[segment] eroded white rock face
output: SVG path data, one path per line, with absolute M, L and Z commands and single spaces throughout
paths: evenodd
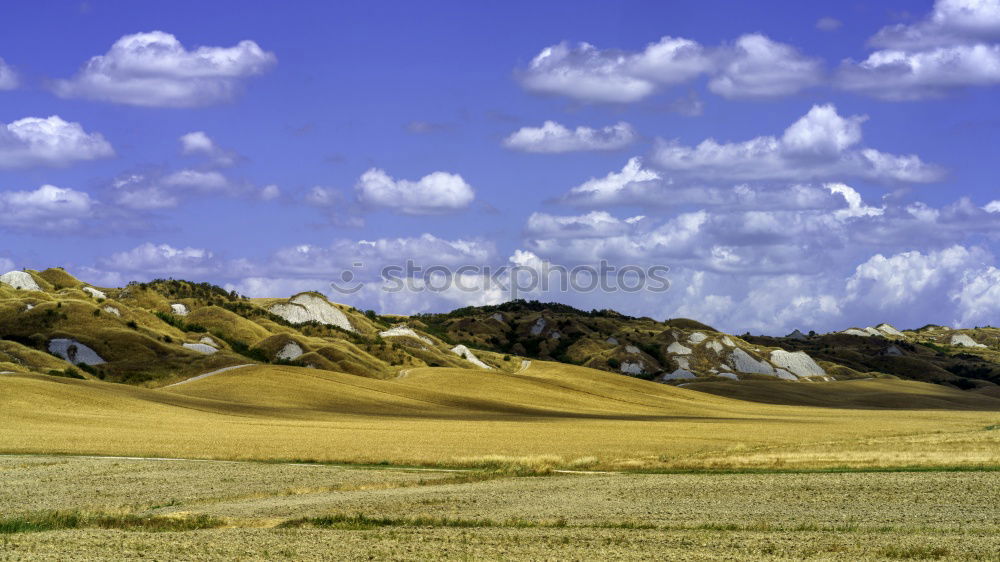
M 433 345 L 433 341 L 429 338 L 425 336 L 421 336 L 412 329 L 406 326 L 397 326 L 381 332 L 379 334 L 382 338 L 391 337 L 412 337 L 420 340 L 430 345 Z
M 171 305 L 171 311 L 174 315 L 181 316 L 185 316 L 190 312 L 187 306 L 181 303 L 175 303 Z
M 672 342 L 667 348 L 667 352 L 672 354 L 687 355 L 692 353 L 692 350 L 689 348 L 684 346 L 677 342 Z
M 850 328 L 841 332 L 843 334 L 848 335 L 852 335 L 862 337 L 869 337 L 872 335 L 866 331 L 854 328 Z
M 619 345 L 619 341 L 614 337 L 609 337 L 605 340 L 607 344 L 615 345 Z
M 26 272 L 20 271 L 11 271 L 0 275 L 0 283 L 4 283 L 18 289 L 30 291 L 43 291 L 37 283 L 31 275 Z
M 657 379 L 661 381 L 682 380 L 690 380 L 698 378 L 695 374 L 689 371 L 681 369 L 674 370 L 674 372 L 662 375 Z
M 208 355 L 216 353 L 218 350 L 213 346 L 201 343 L 183 343 L 183 347 L 200 353 Z
M 688 340 L 691 344 L 695 344 L 696 345 L 704 341 L 708 336 L 703 333 L 699 332 L 695 332 L 689 335 Z
M 294 360 L 304 354 L 303 349 L 295 342 L 289 342 L 277 353 L 276 358 L 278 360 Z
M 821 376 L 825 376 L 826 372 L 807 354 L 801 351 L 795 352 L 790 352 L 783 350 L 775 350 L 771 352 L 770 359 L 771 363 L 788 371 L 799 377 Z
M 497 312 L 492 315 L 491 318 L 496 321 L 501 323 L 505 323 L 504 317 L 501 313 Z
M 875 328 L 871 327 L 866 327 L 865 330 L 869 335 L 879 337 L 883 336 L 884 334 Z
M 479 358 L 475 356 L 473 352 L 464 345 L 457 345 L 450 351 L 481 368 L 488 369 L 493 369 L 491 367 L 480 360 Z
M 737 372 L 746 373 L 752 373 L 770 375 L 775 375 L 775 370 L 770 364 L 764 361 L 759 361 L 738 347 L 732 351 L 730 355 L 730 362 L 732 366 Z
M 788 371 L 784 369 L 778 368 L 780 369 L 776 369 L 775 375 L 779 378 L 785 380 L 794 381 L 798 380 L 798 377 Z
M 92 287 L 87 286 L 82 288 L 82 291 L 90 295 L 96 299 L 105 299 L 107 298 L 105 293 L 97 289 Z
M 335 326 L 351 332 L 355 331 L 344 313 L 323 298 L 313 294 L 304 293 L 293 297 L 288 303 L 281 303 L 273 305 L 269 310 L 292 324 L 300 324 L 313 321 L 322 324 Z
M 544 329 L 547 323 L 545 319 L 540 317 L 532 327 L 531 326 L 530 332 L 532 336 L 538 336 Z
M 713 340 L 705 345 L 706 348 L 711 350 L 718 354 L 722 353 L 723 349 L 723 345 L 719 341 Z
M 635 362 L 623 362 L 620 367 L 620 372 L 626 374 L 639 375 L 644 372 L 644 364 L 640 361 Z
M 884 323 L 877 326 L 876 329 L 885 334 L 894 337 L 903 337 L 904 334 L 888 323 Z
M 677 364 L 680 368 L 685 370 L 690 369 L 689 361 L 687 357 L 676 357 L 674 359 Z
M 950 344 L 953 346 L 960 346 L 974 348 L 986 348 L 986 345 L 978 343 L 969 336 L 965 334 L 956 334 L 951 337 Z
M 624 350 L 628 353 L 632 354 L 636 354 L 640 353 L 640 351 L 638 347 L 631 345 L 626 345 Z
M 209 345 L 214 347 L 217 348 L 219 347 L 218 343 L 212 338 L 209 336 L 204 336 L 200 338 L 199 342 L 203 344 Z
M 103 307 L 103 311 L 107 313 L 111 314 L 115 316 L 120 317 L 121 315 L 120 311 L 115 307 L 108 305 L 107 305 Z
M 106 363 L 95 351 L 84 344 L 72 339 L 61 338 L 57 338 L 50 341 L 48 347 L 49 352 L 74 364 L 81 364 L 96 365 Z
M 736 374 L 730 373 L 720 373 L 716 376 L 732 380 L 739 380 L 739 378 Z
M 722 343 L 726 346 L 731 347 L 735 347 L 735 343 L 727 336 L 723 336 L 722 341 Z

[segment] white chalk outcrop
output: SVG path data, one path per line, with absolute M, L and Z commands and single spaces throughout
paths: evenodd
M 775 370 L 775 375 L 780 379 L 792 381 L 797 381 L 798 377 L 788 371 L 784 369 L 779 368 Z
M 218 349 L 219 345 L 215 340 L 209 336 L 204 336 L 200 338 L 199 342 L 203 344 L 209 345 Z
M 480 360 L 479 358 L 475 356 L 473 352 L 464 345 L 457 345 L 450 351 L 481 368 L 488 369 L 493 369 L 491 367 Z
M 308 322 L 316 322 L 322 324 L 335 326 L 351 332 L 355 331 L 346 315 L 339 309 L 331 304 L 323 297 L 308 293 L 302 293 L 291 298 L 289 302 L 276 304 L 270 307 L 269 311 L 281 317 L 292 324 L 300 324 Z
M 434 341 L 425 336 L 421 336 L 412 329 L 406 326 L 397 326 L 379 333 L 380 337 L 384 338 L 391 337 L 410 337 L 418 339 L 429 345 L 434 345 Z
M 106 299 L 107 297 L 105 293 L 95 288 L 88 286 L 84 286 L 86 287 L 82 287 L 82 291 L 88 294 L 96 299 Z
M 657 380 L 661 381 L 684 380 L 692 380 L 698 378 L 695 374 L 689 371 L 681 369 L 678 369 L 673 372 L 659 376 Z
M 886 335 L 894 337 L 904 337 L 904 334 L 891 325 L 887 323 L 882 323 L 877 326 L 876 329 Z
M 497 312 L 492 315 L 491 318 L 496 321 L 500 323 L 505 323 L 504 317 L 501 313 Z
M 607 344 L 615 345 L 619 345 L 619 343 L 618 339 L 612 336 L 610 336 L 605 340 Z
M 540 317 L 537 320 L 535 324 L 531 327 L 530 332 L 532 336 L 537 336 L 541 334 L 545 327 L 547 323 L 545 319 Z
M 625 373 L 623 374 L 639 375 L 644 372 L 644 364 L 640 361 L 635 362 L 623 362 L 620 366 L 620 372 Z
M 31 291 L 43 291 L 37 283 L 31 275 L 26 272 L 20 271 L 11 271 L 0 275 L 0 283 L 4 283 L 17 289 Z
M 732 350 L 730 357 L 730 361 L 731 365 L 737 372 L 770 375 L 776 374 L 773 366 L 766 362 L 757 360 L 740 348 Z
M 626 353 L 632 354 L 636 354 L 640 353 L 640 352 L 639 348 L 633 345 L 626 345 L 625 348 Z
M 171 311 L 174 315 L 181 316 L 185 316 L 190 312 L 187 306 L 181 303 L 175 303 L 170 305 L 171 307 Z
M 218 350 L 213 346 L 202 343 L 183 343 L 183 347 L 200 353 L 208 355 L 216 353 Z
M 672 342 L 667 348 L 667 352 L 672 354 L 687 355 L 691 354 L 692 350 L 689 348 L 684 346 L 677 342 Z
M 720 342 L 712 339 L 709 343 L 705 344 L 705 348 L 709 349 L 713 351 L 717 354 L 721 354 L 724 348 Z
M 72 339 L 62 338 L 57 338 L 50 341 L 48 347 L 49 352 L 74 364 L 79 364 L 96 365 L 106 363 L 95 351 L 84 344 Z
M 278 352 L 276 356 L 276 360 L 287 360 L 289 361 L 294 360 L 301 356 L 304 352 L 300 345 L 295 342 L 288 342 Z
M 869 332 L 855 328 L 850 328 L 839 333 L 849 335 L 861 337 L 870 337 L 871 335 Z
M 950 344 L 953 346 L 958 346 L 974 348 L 987 348 L 988 346 L 978 343 L 969 336 L 965 334 L 956 334 L 951 337 Z
M 107 305 L 103 307 L 103 311 L 109 314 L 111 314 L 117 317 L 121 317 L 121 312 L 116 307 L 108 305 Z
M 795 352 L 790 352 L 783 350 L 773 350 L 770 355 L 770 362 L 776 366 L 790 372 L 798 377 L 825 376 L 826 372 L 807 354 L 801 351 Z
M 697 345 L 705 340 L 708 336 L 703 333 L 699 332 L 695 332 L 690 334 L 688 338 L 689 343 Z
M 740 379 L 739 378 L 736 374 L 725 372 L 721 373 L 719 373 L 715 376 L 732 380 L 738 381 Z

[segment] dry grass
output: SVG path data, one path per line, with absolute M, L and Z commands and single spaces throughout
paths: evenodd
M 426 473 L 427 480 L 413 480 L 414 472 L 386 469 L 348 469 L 324 466 L 43 457 L 0 457 L 0 477 L 16 485 L 0 489 L 0 555 L 15 559 L 349 559 L 373 557 L 379 559 L 800 559 L 873 560 L 896 559 L 995 559 L 1000 520 L 1000 476 L 991 472 L 752 474 L 588 474 L 458 479 L 466 474 Z M 28 502 L 34 510 L 19 512 L 10 508 Z M 243 481 L 256 492 L 251 495 L 239 490 Z M 137 500 L 132 506 L 119 503 L 130 496 Z M 178 498 L 174 487 L 192 492 Z M 54 504 L 75 506 L 53 511 Z
M 1000 465 L 1000 432 L 982 430 L 1000 422 L 1000 413 L 975 410 L 903 410 L 891 411 L 781 406 L 739 401 L 566 365 L 537 362 L 523 375 L 455 369 L 413 369 L 406 378 L 383 381 L 304 368 L 265 366 L 247 367 L 170 389 L 160 390 L 30 375 L 0 376 L 0 452 L 101 454 L 231 459 L 301 459 L 318 461 L 446 466 L 533 465 L 536 461 L 495 461 L 503 458 L 540 459 L 541 470 L 570 467 L 577 459 L 592 457 L 586 468 L 653 470 L 684 468 L 788 468 Z M 882 386 L 896 384 L 940 394 L 940 387 L 895 381 L 869 381 Z M 982 398 L 950 390 L 957 397 Z

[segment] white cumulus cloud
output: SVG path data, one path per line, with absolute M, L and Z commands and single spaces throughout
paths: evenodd
M 220 265 L 213 252 L 206 249 L 189 247 L 179 248 L 166 244 L 155 244 L 148 242 L 129 250 L 115 253 L 99 261 L 102 267 L 120 272 L 140 273 L 146 275 L 175 275 L 204 276 L 218 271 Z
M 927 164 L 915 155 L 893 155 L 869 148 L 854 148 L 861 140 L 861 123 L 867 118 L 863 116 L 841 117 L 832 105 L 815 106 L 804 116 L 787 128 L 782 137 L 764 136 L 741 142 L 720 143 L 710 137 L 696 146 L 685 146 L 676 141 L 660 141 L 653 155 L 655 163 L 662 168 L 688 177 L 706 180 L 834 180 L 844 177 L 853 177 L 885 182 L 905 182 L 926 183 L 940 180 L 944 172 L 935 166 Z
M 929 15 L 914 24 L 898 24 L 882 28 L 868 43 L 879 48 L 862 61 L 846 60 L 840 66 L 837 83 L 840 87 L 888 100 L 911 100 L 943 96 L 959 88 L 1000 84 L 1000 4 L 1000 0 L 938 0 Z
M 1000 44 L 977 44 L 935 47 L 927 50 L 912 52 L 900 50 L 882 50 L 874 52 L 866 59 L 858 64 L 848 60 L 841 66 L 839 80 L 840 87 L 891 100 L 909 100 L 941 96 L 956 88 L 970 86 L 986 86 L 1000 83 Z
M 200 155 L 208 157 L 215 166 L 231 166 L 236 162 L 237 158 L 236 154 L 220 147 L 204 131 L 195 131 L 183 135 L 179 138 L 181 145 L 183 154 L 188 155 Z
M 538 153 L 561 153 L 579 151 L 604 151 L 621 149 L 633 143 L 638 135 L 629 123 L 622 122 L 598 129 L 582 126 L 571 129 L 554 121 L 545 121 L 541 127 L 523 127 L 503 140 L 503 145 L 510 149 Z
M 952 44 L 1000 38 L 1000 0 L 937 0 L 929 15 L 915 24 L 897 24 L 883 28 L 869 41 L 873 46 L 886 48 L 914 50 Z
M 171 208 L 178 206 L 184 198 L 194 194 L 209 195 L 238 195 L 252 193 L 258 195 L 265 195 L 257 190 L 251 190 L 249 186 L 233 184 L 223 173 L 212 170 L 203 170 L 184 169 L 164 174 L 158 171 L 125 174 L 113 181 L 110 186 L 111 196 L 120 206 L 136 210 L 151 210 Z
M 822 62 L 818 59 L 805 56 L 792 46 L 774 41 L 761 34 L 749 34 L 738 38 L 734 46 L 729 49 L 725 61 L 717 75 L 709 81 L 709 90 L 726 98 L 765 98 L 791 95 L 820 83 L 823 79 Z
M 642 159 L 638 157 L 630 158 L 620 172 L 612 172 L 601 178 L 592 178 L 573 188 L 564 199 L 568 202 L 578 202 L 590 204 L 597 204 L 617 202 L 627 199 L 631 192 L 640 191 L 646 186 L 661 179 L 660 173 L 643 167 Z
M 387 209 L 404 214 L 417 215 L 439 214 L 457 211 L 465 208 L 474 201 L 475 191 L 460 175 L 440 171 L 429 174 L 416 181 L 393 178 L 381 169 L 373 168 L 362 174 L 355 187 L 358 199 L 362 204 Z
M 804 56 L 792 46 L 774 41 L 761 34 L 748 34 L 740 37 L 731 45 L 708 47 L 689 39 L 666 36 L 636 52 L 609 49 L 600 49 L 588 43 L 571 44 L 564 42 L 544 48 L 517 76 L 525 89 L 538 93 L 564 96 L 588 102 L 631 103 L 647 98 L 664 87 L 689 82 L 701 76 L 710 76 L 709 90 L 729 98 L 763 98 L 790 95 L 817 84 L 823 76 L 821 60 Z
M 601 50 L 586 42 L 574 46 L 565 42 L 545 48 L 534 57 L 527 68 L 519 72 L 521 83 L 527 90 L 539 93 L 561 95 L 587 101 L 621 103 L 635 102 L 652 94 L 660 85 L 684 83 L 711 69 L 713 62 L 701 45 L 688 39 L 665 36 L 655 43 L 649 43 L 642 52 L 633 53 L 611 50 Z
M 112 147 L 100 133 L 87 133 L 79 123 L 66 121 L 54 115 L 47 118 L 29 117 L 6 124 L 0 124 L 0 168 L 13 168 L 35 166 L 65 166 L 74 162 L 110 157 L 115 154 Z
M 232 47 L 201 47 L 191 50 L 186 49 L 174 35 L 160 31 L 154 31 L 123 36 L 115 42 L 106 54 L 92 57 L 72 79 L 56 81 L 54 89 L 61 97 L 80 97 L 140 106 L 179 107 L 202 106 L 229 100 L 237 93 L 246 78 L 263 73 L 274 65 L 277 59 L 273 53 L 262 50 L 254 41 L 245 40 Z
M 44 185 L 33 191 L 0 191 L 0 226 L 21 230 L 64 231 L 73 230 L 81 226 L 83 221 L 93 216 L 95 204 L 87 193 L 67 188 L 62 188 L 51 185 Z

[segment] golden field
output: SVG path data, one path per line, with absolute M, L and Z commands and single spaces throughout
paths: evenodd
M 576 468 L 626 470 L 939 466 L 1000 466 L 1000 431 L 989 429 L 1000 424 L 1000 400 L 928 384 L 887 379 L 819 384 L 773 384 L 771 392 L 840 394 L 841 408 L 779 405 L 738 400 L 557 363 L 535 362 L 521 374 L 438 368 L 410 369 L 394 380 L 377 380 L 320 370 L 280 366 L 248 366 L 181 385 L 156 389 L 27 374 L 0 375 L 0 452 L 114 455 L 251 460 L 283 460 L 437 466 L 525 465 L 531 469 Z M 901 404 L 928 404 L 930 409 L 895 409 Z
M 520 373 L 447 368 L 412 368 L 387 381 L 293 366 L 252 365 L 159 389 L 32 374 L 0 374 L 0 560 L 215 559 L 679 559 L 837 559 L 998 559 L 996 537 L 1000 529 L 1000 400 L 934 385 L 885 378 L 817 384 L 746 381 L 729 387 L 740 399 L 644 381 L 570 365 L 536 362 Z
M 1000 529 L 1000 477 L 987 471 L 691 474 L 584 473 L 521 477 L 493 473 L 266 463 L 30 456 L 4 456 L 0 458 L 0 476 L 7 485 L 0 492 L 0 559 L 96 560 L 101 559 L 457 559 L 681 559 L 846 560 L 929 559 L 996 560 L 996 537 Z

